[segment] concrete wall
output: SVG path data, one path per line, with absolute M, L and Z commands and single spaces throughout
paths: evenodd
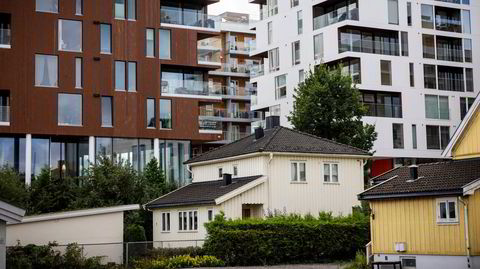
M 380 254 L 374 256 L 374 261 L 401 261 L 402 258 L 415 258 L 416 262 L 416 269 L 457 269 L 468 268 L 468 262 L 466 256 L 451 256 L 429 255 L 407 255 L 409 254 L 401 255 L 388 255 Z M 476 269 L 480 268 L 480 264 L 469 267 Z
M 0 269 L 5 269 L 6 267 L 6 249 L 5 245 L 6 241 L 6 222 L 0 220 Z
M 110 213 L 97 215 L 50 220 L 26 223 L 12 224 L 7 226 L 7 231 L 8 235 L 7 242 L 7 246 L 13 246 L 18 242 L 22 245 L 32 244 L 41 245 L 45 245 L 51 242 L 55 241 L 60 245 L 66 245 L 70 243 L 87 244 L 84 248 L 84 254 L 87 256 L 107 256 L 104 261 L 111 262 L 121 263 L 123 258 L 123 249 L 122 245 L 123 239 L 123 212 Z M 90 244 L 104 244 L 106 243 L 119 243 L 110 245 L 87 245 Z M 65 248 L 59 248 L 60 251 Z

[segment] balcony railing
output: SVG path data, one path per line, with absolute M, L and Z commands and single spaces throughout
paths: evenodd
M 239 119 L 259 119 L 263 116 L 261 112 L 253 111 L 239 111 L 233 112 L 229 111 L 226 109 L 221 109 L 215 108 L 211 109 L 204 107 L 200 107 L 199 110 L 199 116 L 208 117 L 226 118 Z
M 10 106 L 0 106 L 0 123 L 9 123 L 10 121 Z
M 232 53 L 249 53 L 254 50 L 256 49 L 256 42 L 247 43 L 243 42 L 228 42 L 227 46 L 228 50 Z
M 314 25 L 314 30 L 316 30 L 327 26 L 336 23 L 346 20 L 359 20 L 358 12 L 358 8 L 353 8 L 355 9 L 347 10 L 337 10 L 318 16 L 313 19 Z
M 9 29 L 0 29 L 0 46 L 10 46 L 11 44 L 11 30 Z
M 249 132 L 228 131 L 227 131 L 225 131 L 223 132 L 224 140 L 231 142 L 233 142 L 240 139 L 244 138 L 252 134 Z
M 179 8 L 166 6 L 161 6 L 161 23 L 180 25 L 184 26 L 197 27 L 212 29 L 219 30 L 219 17 L 201 13 L 201 11 L 187 10 Z
M 455 49 L 439 47 L 437 44 L 437 59 L 439 60 L 450 61 L 459 62 L 463 62 L 463 50 L 461 49 Z
M 260 76 L 258 75 L 263 74 L 263 65 L 256 64 L 252 65 L 243 64 L 239 64 L 223 63 L 221 68 L 215 71 L 220 72 L 236 73 L 240 74 L 249 75 L 253 77 Z
M 448 17 L 442 17 L 437 15 L 435 18 L 436 30 L 446 31 L 453 32 L 461 33 L 462 31 L 462 24 L 460 20 L 461 19 L 455 19 Z
M 187 95 L 210 96 L 216 96 L 220 97 L 224 96 L 247 97 L 251 95 L 257 89 L 252 86 L 247 87 L 231 86 L 213 85 L 208 82 L 200 81 L 192 81 L 170 80 L 162 80 L 162 93 L 169 94 Z
M 399 44 L 397 39 L 396 42 L 383 41 L 385 42 L 380 41 L 364 40 L 359 39 L 353 40 L 351 35 L 346 36 L 341 36 L 341 39 L 339 41 L 339 53 L 350 51 L 354 52 L 358 52 L 378 54 L 386 55 L 399 56 Z
M 438 80 L 438 90 L 449 91 L 460 91 L 460 92 L 464 91 L 465 80 L 464 79 L 456 78 L 446 78 L 439 75 Z
M 364 104 L 368 109 L 367 116 L 378 117 L 403 118 L 402 117 L 402 106 L 400 105 L 382 104 L 364 103 Z

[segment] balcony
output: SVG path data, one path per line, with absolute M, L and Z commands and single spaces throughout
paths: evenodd
M 249 132 L 230 131 L 229 131 L 224 131 L 223 134 L 224 140 L 228 142 L 233 142 L 251 135 L 251 133 Z
M 215 75 L 233 76 L 244 77 L 255 77 L 261 75 L 263 75 L 263 65 L 259 64 L 241 64 L 223 63 L 221 68 L 214 71 L 210 71 L 210 73 L 208 74 Z
M 250 55 L 249 54 L 250 52 L 255 50 L 256 48 L 256 42 L 254 41 L 250 42 L 228 42 L 227 46 L 229 53 L 234 54 Z
M 221 66 L 221 40 L 217 38 L 209 38 L 205 39 L 197 41 L 197 58 L 198 64 L 205 65 L 210 65 Z
M 185 9 L 180 8 L 176 7 L 166 6 L 161 6 L 161 24 L 170 24 L 183 26 L 188 27 L 194 27 L 207 29 L 212 30 L 219 31 L 220 27 L 220 21 L 218 16 L 214 16 L 203 13 L 203 10 Z
M 376 29 L 344 28 L 339 28 L 339 39 L 338 41 L 339 53 L 347 52 L 347 51 L 388 55 L 395 56 L 399 56 L 399 43 L 398 32 Z
M 313 21 L 315 30 L 337 23 L 346 20 L 359 20 L 358 2 L 354 1 L 335 1 L 335 3 L 326 2 L 328 3 L 328 5 L 320 4 L 313 7 L 314 16 Z
M 462 32 L 462 28 L 461 15 L 460 9 L 456 9 L 436 6 L 435 9 L 435 26 L 436 30 L 453 32 L 460 33 Z
M 6 126 L 10 125 L 10 106 L 0 106 L 0 126 Z
M 384 104 L 380 104 L 364 103 L 368 110 L 366 116 L 377 117 L 403 118 L 402 117 L 402 106 L 400 105 Z
M 9 29 L 0 29 L 0 48 L 10 48 L 11 46 L 11 30 Z
M 182 81 L 178 80 L 162 80 L 162 94 L 181 95 L 185 95 L 198 96 L 199 98 L 206 97 L 214 97 L 226 99 L 244 100 L 246 101 L 250 100 L 251 93 L 256 90 L 253 86 L 246 87 L 230 86 L 215 85 L 205 81 L 196 81 L 186 80 Z
M 249 122 L 256 121 L 262 118 L 262 113 L 254 111 L 240 111 L 232 112 L 222 108 L 215 108 L 199 107 L 199 120 L 211 121 L 230 122 Z

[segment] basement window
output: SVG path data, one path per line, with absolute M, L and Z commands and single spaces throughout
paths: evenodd
M 457 199 L 455 198 L 440 198 L 436 200 L 437 224 L 452 223 L 458 223 L 458 214 Z

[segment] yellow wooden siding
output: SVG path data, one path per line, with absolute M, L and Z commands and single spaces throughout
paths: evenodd
M 455 159 L 460 159 L 476 157 L 480 157 L 480 121 L 479 112 L 477 111 L 471 120 L 468 126 L 464 129 L 463 133 L 460 138 L 456 145 L 452 150 L 452 157 Z
M 380 253 L 399 254 L 394 248 L 395 242 L 406 242 L 406 251 L 400 254 L 424 254 L 449 255 L 465 255 L 465 250 L 463 205 L 457 201 L 459 218 L 459 223 L 453 224 L 437 224 L 436 219 L 436 198 L 415 198 L 413 199 L 401 199 L 377 201 L 372 201 L 371 204 L 374 216 L 372 223 L 372 231 L 373 253 Z
M 473 195 L 469 197 L 468 202 L 469 229 L 469 238 L 471 250 L 471 255 L 480 255 L 480 190 L 477 190 Z

